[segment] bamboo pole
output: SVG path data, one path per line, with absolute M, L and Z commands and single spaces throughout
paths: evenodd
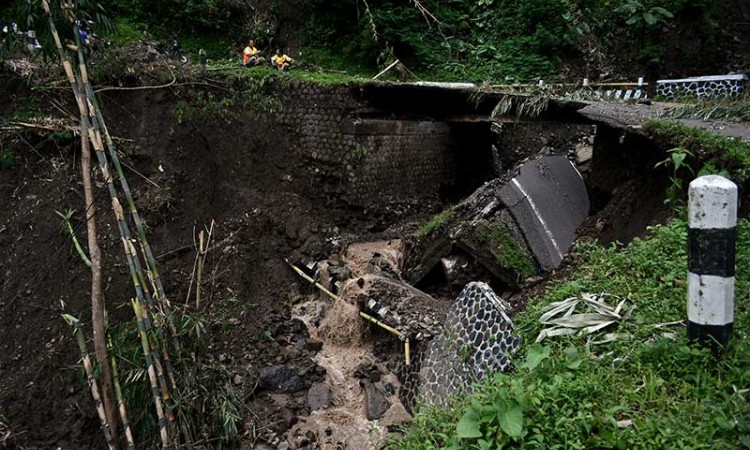
M 129 228 L 113 181 L 102 141 L 101 128 L 103 124 L 103 118 L 101 113 L 95 114 L 98 109 L 94 103 L 96 98 L 88 97 L 84 93 L 83 97 L 89 112 L 89 119 L 94 125 L 91 140 L 96 143 L 95 147 L 102 171 L 107 175 L 108 185 L 112 199 L 112 204 L 123 239 L 123 244 L 132 265 L 129 264 L 134 285 L 139 286 L 146 300 L 146 304 L 141 304 L 142 319 L 147 329 L 147 334 L 153 334 L 154 328 L 149 318 L 149 309 L 156 305 L 163 307 L 164 303 L 154 303 L 139 256 L 133 244 Z M 171 428 L 175 428 L 174 408 L 168 380 L 175 386 L 173 371 L 166 348 L 160 348 L 160 342 L 165 338 L 158 327 L 155 335 L 149 341 L 149 347 L 159 383 L 163 404 L 166 409 L 168 421 Z M 74 33 L 76 40 L 82 87 L 81 92 L 93 92 L 88 78 L 86 65 L 79 37 L 78 26 L 74 23 Z M 176 339 L 176 329 L 172 321 L 168 326 Z M 154 276 L 147 266 L 149 281 L 153 282 Z M 178 436 L 175 429 L 174 437 Z M 169 323 L 170 313 L 167 317 Z M 160 358 L 164 358 L 163 364 Z M 123 174 L 121 180 L 125 179 Z
M 197 275 L 196 290 L 196 309 L 199 309 L 202 277 L 203 270 L 205 257 L 204 242 L 204 231 L 200 229 L 199 236 L 199 243 L 198 252 L 199 256 L 198 261 Z
M 70 209 L 64 214 L 56 210 L 55 211 L 63 220 L 63 228 L 67 231 L 70 236 L 76 250 L 80 257 L 87 266 L 91 267 L 91 262 L 86 254 L 85 250 L 82 247 L 71 224 L 70 219 L 74 211 Z
M 137 321 L 144 357 L 146 364 L 157 416 L 159 429 L 162 446 L 166 448 L 170 445 L 170 440 L 167 428 L 167 421 L 164 415 L 163 405 L 154 362 L 152 358 L 149 340 L 146 327 L 143 318 L 145 313 L 143 309 L 142 304 L 139 299 L 132 299 L 132 304 Z
M 285 262 L 299 275 L 304 279 L 309 282 L 320 290 L 328 296 L 334 300 L 340 299 L 334 294 L 306 274 L 300 269 L 286 259 L 285 258 Z
M 89 127 L 88 137 L 95 148 L 102 172 L 112 198 L 112 204 L 118 223 L 131 277 L 139 304 L 138 312 L 146 312 L 138 319 L 140 323 L 148 323 L 150 329 L 150 322 L 148 318 L 148 304 L 153 304 L 153 300 L 148 290 L 138 256 L 132 244 L 129 231 L 112 179 L 103 149 L 101 135 L 98 131 L 96 115 L 91 113 L 90 103 L 84 99 L 82 92 L 86 90 L 85 86 L 89 85 L 86 68 L 79 46 L 72 49 L 78 50 L 80 74 L 84 81 L 83 88 L 80 88 L 71 63 L 64 51 L 61 41 L 50 12 L 47 0 L 42 0 L 42 7 L 47 15 L 51 31 L 56 44 L 61 61 L 80 111 L 87 113 L 84 121 Z M 159 352 L 152 349 L 148 343 L 149 357 L 151 363 L 150 367 L 155 377 L 154 360 L 159 361 Z M 162 395 L 157 395 L 155 399 L 157 414 L 161 413 L 163 419 Z M 77 26 L 74 26 L 74 33 L 78 41 Z M 166 386 L 166 383 L 158 383 L 162 386 Z M 169 398 L 168 389 L 165 395 Z M 92 121 L 97 126 L 91 126 Z M 69 10 L 65 13 L 72 14 Z
M 110 159 L 115 169 L 131 215 L 135 224 L 139 243 L 145 258 L 147 268 L 150 272 L 157 300 L 165 311 L 173 344 L 178 351 L 180 347 L 171 304 L 166 296 L 154 256 L 151 248 L 146 237 L 145 228 L 134 201 L 129 185 L 125 176 L 114 144 L 105 123 L 99 106 L 90 83 L 86 84 L 93 106 L 93 110 L 106 144 Z
M 87 380 L 96 409 L 107 444 L 108 449 L 113 450 L 115 449 L 114 443 L 101 398 L 99 392 L 96 380 L 94 376 L 90 357 L 86 347 L 85 336 L 84 336 L 80 321 L 76 318 L 68 314 L 63 314 L 62 317 L 69 325 L 74 327 L 74 333 L 76 336 L 81 355 L 83 365 Z
M 120 419 L 123 429 L 126 441 L 129 449 L 135 449 L 135 443 L 127 416 L 127 411 L 119 380 L 119 376 L 116 359 L 114 355 L 114 349 L 111 338 L 108 339 L 108 348 L 111 361 L 112 372 L 114 381 L 115 391 Z

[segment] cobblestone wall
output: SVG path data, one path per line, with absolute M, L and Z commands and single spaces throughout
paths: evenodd
M 287 128 L 297 155 L 308 164 L 315 182 L 355 205 L 362 205 L 381 200 L 404 200 L 415 196 L 435 194 L 441 185 L 454 179 L 453 136 L 450 128 L 446 123 L 420 120 L 390 119 L 387 111 L 377 110 L 369 105 L 359 86 L 318 84 L 291 82 L 283 89 L 282 100 L 283 108 L 278 116 L 282 125 Z
M 656 87 L 656 95 L 668 99 L 673 99 L 679 97 L 716 98 L 737 96 L 743 94 L 747 80 L 747 76 L 743 75 L 724 75 L 722 76 L 710 76 L 673 80 L 658 80 Z

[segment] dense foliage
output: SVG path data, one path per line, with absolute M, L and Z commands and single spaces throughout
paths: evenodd
M 396 57 L 424 77 L 496 83 L 587 76 L 592 79 L 644 75 L 652 77 L 667 71 L 684 72 L 695 68 L 696 52 L 709 47 L 719 51 L 721 32 L 717 24 L 722 9 L 712 0 L 391 0 L 343 0 L 335 2 L 315 0 L 120 0 L 107 5 L 107 12 L 123 35 L 134 38 L 144 31 L 163 36 L 177 34 L 191 51 L 200 46 L 210 50 L 210 58 L 224 57 L 237 52 L 248 38 L 253 38 L 265 49 L 283 46 L 306 61 L 324 67 L 371 73 Z M 39 27 L 33 20 L 37 2 L 33 0 L 15 0 L 15 8 L 0 9 L 0 16 Z M 707 70 L 720 65 L 718 51 L 699 59 Z

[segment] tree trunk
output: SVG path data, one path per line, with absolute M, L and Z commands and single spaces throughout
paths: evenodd
M 87 238 L 90 255 L 92 280 L 91 287 L 93 338 L 96 358 L 102 368 L 102 396 L 103 404 L 114 446 L 117 447 L 118 425 L 117 412 L 115 408 L 112 371 L 107 356 L 106 336 L 105 331 L 101 252 L 99 247 L 96 223 L 96 212 L 91 173 L 91 155 L 88 132 L 88 119 L 84 111 L 82 111 L 81 124 L 81 158 L 82 174 L 86 206 Z M 84 106 L 86 102 L 84 94 Z

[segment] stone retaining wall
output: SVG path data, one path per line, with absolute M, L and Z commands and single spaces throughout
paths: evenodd
M 708 76 L 682 79 L 666 80 L 658 80 L 656 87 L 657 96 L 663 97 L 669 99 L 681 97 L 718 98 L 736 96 L 742 94 L 747 83 L 747 75 L 730 75 Z
M 295 153 L 308 162 L 315 182 L 352 204 L 362 206 L 375 201 L 405 200 L 416 196 L 436 194 L 441 185 L 453 181 L 455 169 L 452 146 L 454 137 L 447 123 L 421 120 L 387 119 L 388 111 L 380 111 L 370 106 L 359 86 L 343 85 L 328 85 L 294 82 L 283 88 L 282 100 L 283 110 L 276 116 L 292 138 Z

